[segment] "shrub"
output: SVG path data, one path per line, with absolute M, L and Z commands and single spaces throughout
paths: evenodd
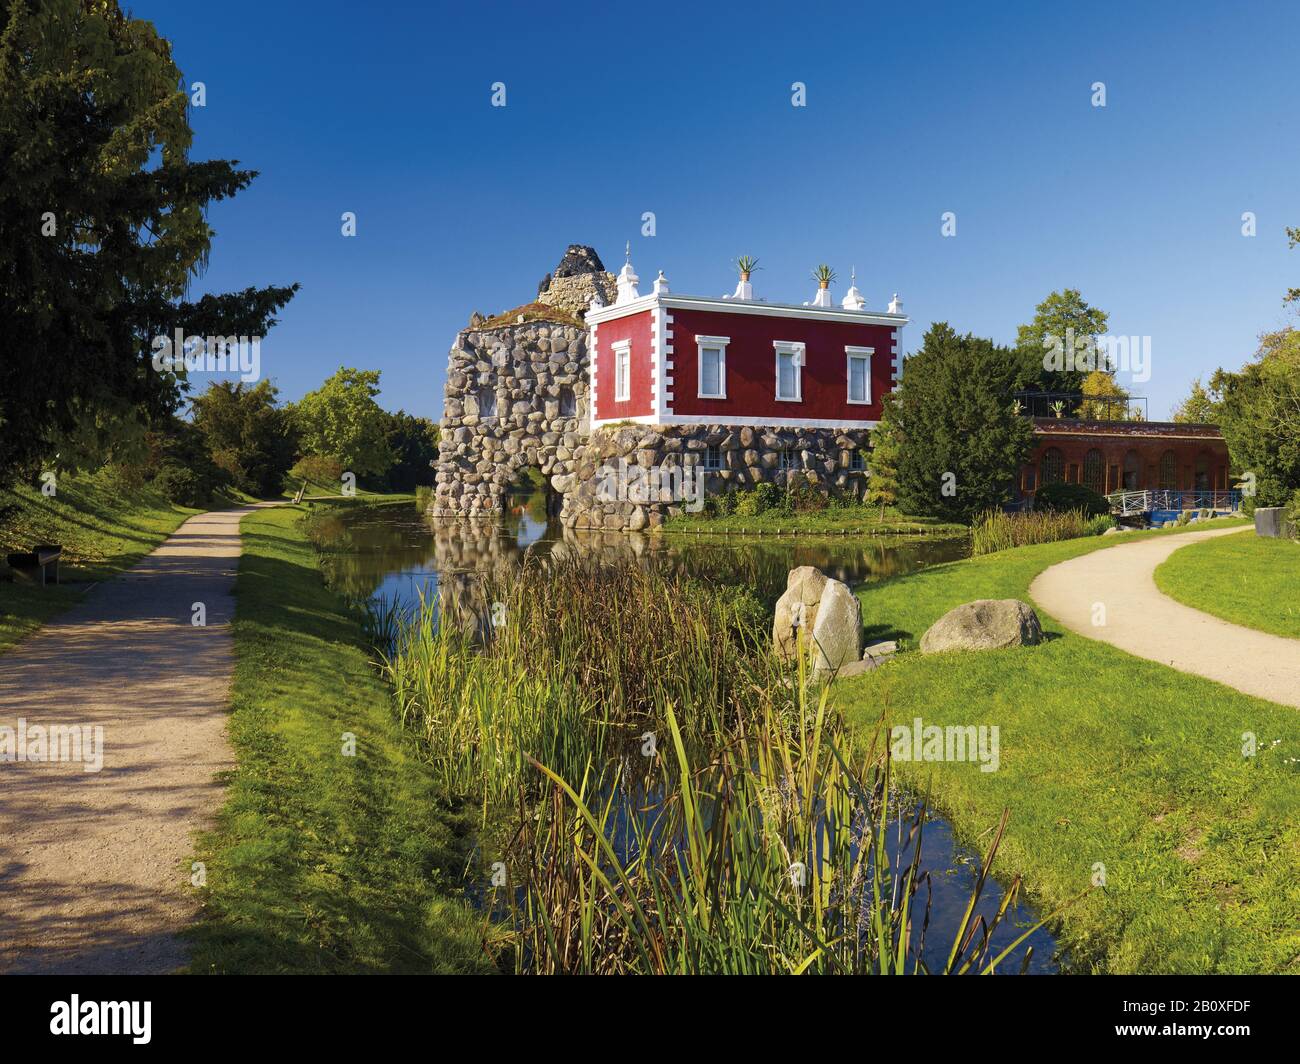
M 812 485 L 805 483 L 792 485 L 787 492 L 787 503 L 789 510 L 793 513 L 810 513 L 821 512 L 827 509 L 830 503 L 828 494 Z
M 1034 496 L 1034 510 L 1056 512 L 1081 511 L 1090 516 L 1106 514 L 1110 513 L 1110 505 L 1105 498 L 1081 484 L 1070 484 L 1061 482 L 1042 486 Z
M 171 502 L 184 507 L 199 508 L 209 506 L 211 499 L 210 488 L 189 468 L 173 462 L 166 462 L 159 469 L 153 481 L 155 489 Z
M 785 509 L 788 505 L 788 500 L 774 484 L 764 482 L 756 485 L 752 489 L 738 492 L 734 511 L 737 516 L 754 516 L 774 510 Z

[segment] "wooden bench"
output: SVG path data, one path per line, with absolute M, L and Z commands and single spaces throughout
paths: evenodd
M 34 547 L 31 552 L 8 553 L 6 562 L 14 572 L 35 581 L 35 573 L 39 570 L 41 587 L 46 585 L 48 572 L 52 568 L 55 584 L 59 584 L 59 562 L 62 552 L 62 547 L 58 545 L 41 544 Z

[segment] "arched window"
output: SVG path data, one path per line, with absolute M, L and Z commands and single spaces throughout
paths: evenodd
M 1105 494 L 1105 469 L 1103 456 L 1100 449 L 1092 448 L 1085 455 L 1083 465 L 1083 484 L 1090 490 L 1098 494 Z
M 1060 448 L 1050 447 L 1043 452 L 1040 462 L 1040 484 L 1044 486 L 1064 481 L 1064 458 Z
M 1141 473 L 1141 459 L 1139 453 L 1135 450 L 1129 450 L 1125 455 L 1124 461 L 1123 486 L 1125 490 L 1136 490 L 1140 489 Z
M 1173 490 L 1177 489 L 1176 476 L 1176 456 L 1172 450 L 1166 450 L 1161 456 L 1159 464 L 1159 473 L 1158 477 L 1160 490 Z
M 1197 455 L 1195 467 L 1194 490 L 1199 491 L 1207 491 L 1211 489 L 1209 470 L 1210 457 L 1207 451 L 1202 451 Z

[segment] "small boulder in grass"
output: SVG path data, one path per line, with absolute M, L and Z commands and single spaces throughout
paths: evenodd
M 995 600 L 985 599 L 958 606 L 939 619 L 923 636 L 920 645 L 921 653 L 935 653 L 952 650 L 978 650 L 1037 645 L 1043 641 L 1041 625 L 1033 608 L 1026 603 L 1015 599 Z

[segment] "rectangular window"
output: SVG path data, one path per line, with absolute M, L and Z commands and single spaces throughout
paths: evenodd
M 846 346 L 847 360 L 847 401 L 852 404 L 870 405 L 871 401 L 870 374 L 870 356 L 874 353 L 872 348 Z
M 801 401 L 801 371 L 805 356 L 805 344 L 796 342 L 774 341 L 774 347 L 776 354 L 776 400 L 781 401 Z
M 778 468 L 782 470 L 789 470 L 802 468 L 802 463 L 799 453 L 793 450 L 782 450 L 778 452 Z
M 698 369 L 698 379 L 697 396 L 701 398 L 726 398 L 726 348 L 730 341 L 728 337 L 705 336 L 697 335 Z
M 708 446 L 705 451 L 703 461 L 703 468 L 707 470 L 720 470 L 722 467 L 722 453 L 719 446 Z
M 630 400 L 630 341 L 617 341 L 612 346 L 615 364 L 614 399 L 617 402 Z
M 851 471 L 858 472 L 865 470 L 865 459 L 862 451 L 856 449 L 850 452 L 850 458 L 849 467 Z

